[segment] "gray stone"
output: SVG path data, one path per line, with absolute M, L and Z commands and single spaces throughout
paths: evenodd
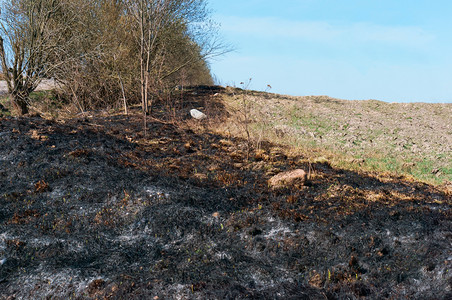
M 198 120 L 202 120 L 208 117 L 203 113 L 200 111 L 196 109 L 192 109 L 191 111 L 190 109 L 190 113 L 192 117 Z

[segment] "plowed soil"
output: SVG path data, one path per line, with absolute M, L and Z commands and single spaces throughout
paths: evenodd
M 225 137 L 205 130 L 191 129 L 183 123 L 176 125 L 149 118 L 145 137 L 141 115 L 134 113 L 127 115 L 92 115 L 62 120 L 48 120 L 38 117 L 0 118 L 0 299 L 330 299 L 452 299 L 452 231 L 451 195 L 449 190 L 406 179 L 377 173 L 355 172 L 333 168 L 327 163 L 309 164 L 302 155 L 290 155 L 280 146 L 264 142 L 260 150 L 252 150 L 248 160 L 246 144 L 243 140 Z M 310 181 L 305 185 L 272 190 L 266 182 L 277 173 L 298 168 L 310 170 Z

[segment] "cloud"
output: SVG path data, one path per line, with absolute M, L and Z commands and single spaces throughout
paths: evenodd
M 229 16 L 219 16 L 222 27 L 225 32 L 233 34 L 250 35 L 263 38 L 272 39 L 291 39 L 304 40 L 329 44 L 356 43 L 374 43 L 408 47 L 420 47 L 427 46 L 435 40 L 435 35 L 417 26 L 387 26 L 369 23 L 332 24 L 328 22 L 318 21 L 293 21 L 270 17 L 262 17 L 248 18 Z

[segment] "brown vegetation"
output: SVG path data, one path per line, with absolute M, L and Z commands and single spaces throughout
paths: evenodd
M 110 107 L 125 107 L 141 102 L 143 110 L 147 112 L 154 99 L 160 98 L 177 85 L 202 84 L 211 84 L 212 80 L 206 59 L 211 56 L 223 53 L 226 49 L 219 41 L 202 0 L 49 0 L 29 1 L 8 0 L 1 3 L 0 21 L 2 25 L 0 32 L 0 62 L 12 101 L 18 113 L 22 115 L 27 113 L 32 100 L 30 95 L 44 78 L 54 78 L 59 84 L 61 96 L 74 104 L 79 111 Z

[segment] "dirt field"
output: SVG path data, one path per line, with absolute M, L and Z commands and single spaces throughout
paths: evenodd
M 52 80 L 43 80 L 43 81 L 38 87 L 36 90 L 38 91 L 47 90 L 55 88 L 55 82 Z M 5 95 L 8 93 L 7 85 L 5 81 L 1 81 L 0 79 L 0 96 Z
M 325 96 L 315 96 L 295 97 L 231 89 L 222 97 L 238 112 L 233 115 L 225 126 L 230 126 L 243 113 L 243 98 L 250 107 L 250 131 L 254 139 L 265 139 L 302 148 L 307 152 L 313 149 L 325 150 L 321 153 L 337 166 L 348 168 L 385 171 L 412 176 L 418 179 L 437 184 L 452 182 L 452 104 L 404 103 L 388 103 L 374 100 L 362 101 L 352 101 L 336 99 Z M 243 132 L 243 127 L 238 130 Z
M 377 172 L 353 171 L 331 167 L 327 161 L 310 164 L 304 155 L 287 153 L 284 147 L 265 142 L 246 159 L 246 144 L 243 140 L 214 133 L 190 120 L 177 126 L 149 118 L 148 136 L 143 135 L 141 115 L 134 113 L 128 116 L 92 114 L 67 120 L 47 120 L 40 118 L 0 118 L 0 299 L 358 299 L 452 299 L 452 233 L 451 190 Z M 296 185 L 277 190 L 269 189 L 267 182 L 276 173 L 298 168 L 312 171 L 307 185 Z M 186 101 L 180 112 L 208 105 Z

